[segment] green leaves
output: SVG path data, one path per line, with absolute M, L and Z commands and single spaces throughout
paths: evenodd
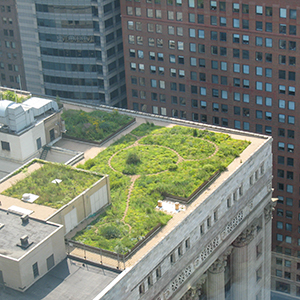
M 166 193 L 187 198 L 203 183 L 218 170 L 223 171 L 247 146 L 250 142 L 232 139 L 229 135 L 178 126 L 170 128 L 160 127 L 147 123 L 141 125 L 102 152 L 96 158 L 85 163 L 84 168 L 94 170 L 102 173 L 109 174 L 110 181 L 112 206 L 95 223 L 91 229 L 84 231 L 75 238 L 79 240 L 85 239 L 88 244 L 95 232 L 102 235 L 97 239 L 97 246 L 112 251 L 120 251 L 124 254 L 130 249 L 144 236 L 159 223 L 165 225 L 172 217 L 155 209 L 158 200 L 163 199 L 162 195 Z M 141 175 L 135 182 L 129 201 L 127 197 L 131 183 L 129 175 L 140 174 Z M 126 206 L 127 199 L 129 202 L 129 206 L 125 221 L 133 229 L 128 231 L 128 226 L 121 222 Z M 136 141 L 136 136 L 142 137 L 139 141 L 139 145 L 126 149 Z M 111 160 L 111 164 L 117 173 L 108 166 L 109 157 L 117 153 Z M 183 158 L 180 162 L 176 152 Z
M 67 134 L 76 138 L 88 140 L 100 141 L 131 121 L 134 118 L 124 115 L 120 114 L 116 111 L 110 113 L 96 110 L 92 112 L 88 113 L 84 111 L 80 110 L 67 110 L 63 112 L 62 117 L 65 122 L 66 126 Z

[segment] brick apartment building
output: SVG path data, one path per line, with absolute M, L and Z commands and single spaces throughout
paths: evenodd
M 300 296 L 300 224 L 299 169 L 300 159 L 298 154 L 299 148 L 299 99 L 300 91 L 299 87 L 300 45 L 300 2 L 294 0 L 240 1 L 177 0 L 123 0 L 121 5 L 128 108 L 141 111 L 264 134 L 273 136 L 273 177 L 274 197 L 278 197 L 278 203 L 273 217 L 272 288 L 274 295 L 287 295 Z

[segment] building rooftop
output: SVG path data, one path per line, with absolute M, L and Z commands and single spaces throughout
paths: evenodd
M 57 225 L 44 222 L 36 219 L 30 218 L 26 221 L 21 219 L 22 213 L 18 214 L 10 211 L 8 212 L 0 208 L 0 255 L 11 257 L 9 258 L 19 259 L 25 254 L 33 249 L 41 242 L 47 237 L 57 230 L 61 225 Z M 23 238 L 23 245 L 21 242 L 21 238 Z M 26 236 L 28 236 L 28 241 L 26 241 Z
M 23 167 L 23 171 L 9 178 L 7 183 L 4 181 L 0 186 L 0 193 L 10 197 L 16 198 L 20 200 L 26 200 L 23 194 L 33 194 L 39 196 L 35 201 L 36 204 L 40 204 L 57 209 L 68 203 L 74 198 L 100 179 L 104 176 L 87 172 L 72 168 L 68 166 L 60 164 L 55 164 L 34 160 Z M 27 167 L 33 166 L 30 170 Z M 26 176 L 21 175 L 27 173 Z
M 54 300 L 61 299 L 84 300 L 91 300 L 112 281 L 118 276 L 119 272 L 112 271 L 107 269 L 94 266 L 69 259 L 64 259 L 61 263 L 56 266 L 49 272 L 34 284 L 24 293 L 13 290 L 9 288 L 0 289 L 0 299 L 11 300 Z
M 20 135 L 35 125 L 37 122 L 46 118 L 54 113 L 59 111 L 58 105 L 55 101 L 42 98 L 33 97 L 21 103 L 16 103 L 12 101 L 8 100 L 0 100 L 0 132 L 12 134 Z

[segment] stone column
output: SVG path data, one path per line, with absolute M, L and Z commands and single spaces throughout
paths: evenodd
M 212 264 L 208 270 L 207 275 L 208 273 L 208 290 L 207 292 L 208 300 L 225 300 L 225 288 L 224 273 L 225 267 L 227 262 L 225 257 L 224 256 L 220 258 L 219 258 Z
M 262 299 L 269 300 L 270 300 L 271 280 L 271 257 L 272 251 L 271 253 L 272 233 L 272 223 L 271 221 L 272 217 L 272 213 L 276 204 L 275 199 L 272 199 L 272 201 L 268 203 L 264 209 L 264 234 L 263 253 L 264 272 L 263 276 L 264 282 L 264 288 L 262 292 Z
M 232 263 L 232 300 L 241 300 L 239 299 L 248 300 L 248 244 L 253 240 L 256 228 L 256 223 L 255 223 L 242 232 L 238 238 L 233 242 Z

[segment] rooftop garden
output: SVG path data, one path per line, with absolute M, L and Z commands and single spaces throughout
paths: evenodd
M 163 199 L 164 193 L 184 197 L 188 197 L 202 184 L 206 181 L 217 171 L 223 171 L 250 143 L 246 141 L 233 139 L 228 135 L 178 126 L 171 128 L 159 127 L 148 123 L 141 125 L 125 136 L 107 148 L 97 156 L 79 167 L 88 170 L 109 174 L 110 181 L 112 206 L 102 214 L 85 229 L 77 234 L 73 239 L 89 245 L 121 253 L 126 253 L 153 228 L 159 224 L 166 225 L 171 216 L 155 209 L 158 200 Z
M 78 195 L 88 188 L 102 177 L 102 176 L 79 170 L 60 164 L 44 163 L 41 168 L 27 175 L 24 179 L 19 181 L 15 184 L 3 192 L 2 194 L 19 199 L 22 199 L 23 194 L 28 193 L 38 195 L 39 197 L 34 203 L 52 207 L 58 209 L 69 202 Z M 61 182 L 57 181 L 53 182 L 56 178 L 62 181 Z M 26 167 L 23 172 L 27 172 Z
M 110 113 L 96 110 L 89 113 L 81 110 L 65 110 L 62 115 L 62 119 L 65 120 L 67 134 L 72 137 L 87 140 L 100 141 L 102 140 L 111 134 L 118 131 L 119 129 L 133 120 L 133 118 L 119 113 L 116 110 Z

